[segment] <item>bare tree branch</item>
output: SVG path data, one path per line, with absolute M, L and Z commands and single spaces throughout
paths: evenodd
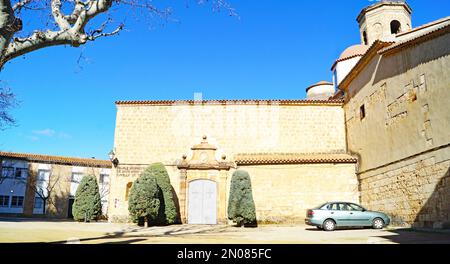
M 12 11 L 19 11 L 23 8 L 25 7 L 32 2 L 36 0 L 21 0 L 23 1 L 18 1 L 17 3 L 13 5 L 12 9 L 14 10 Z
M 107 20 L 93 31 L 86 33 L 88 24 L 94 18 L 110 10 L 113 5 L 117 6 L 138 8 L 144 10 L 149 14 L 155 14 L 159 17 L 166 18 L 170 16 L 172 12 L 171 8 L 162 9 L 157 7 L 152 0 L 19 0 L 11 7 L 11 0 L 0 0 L 0 71 L 5 63 L 15 58 L 30 52 L 47 47 L 59 45 L 69 45 L 76 47 L 99 38 L 117 35 L 124 28 L 124 24 L 120 23 L 113 28 L 110 24 L 111 20 L 108 15 Z M 28 13 L 33 11 L 27 9 L 46 9 L 52 18 L 51 25 L 58 27 L 49 27 L 40 29 L 36 29 L 31 33 L 22 32 L 22 21 L 19 17 L 19 11 L 26 8 Z M 200 4 L 211 3 L 215 12 L 223 9 L 228 11 L 230 15 L 236 15 L 236 12 L 226 0 L 193 0 Z M 20 38 L 18 32 L 22 33 Z M 25 16 L 21 12 L 20 15 Z
M 61 10 L 62 4 L 61 0 L 51 0 L 51 8 L 52 14 L 56 22 L 61 30 L 67 30 L 70 28 L 70 24 L 68 22 L 64 17 L 64 15 Z

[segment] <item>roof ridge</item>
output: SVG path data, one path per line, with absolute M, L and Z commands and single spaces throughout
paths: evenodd
M 406 31 L 399 33 L 396 35 L 397 37 L 407 35 L 414 32 L 424 29 L 428 27 L 434 26 L 447 21 L 450 21 L 450 16 L 446 16 L 448 17 L 440 18 L 440 19 L 429 22 L 414 28 L 412 28 Z
M 228 100 L 221 99 L 219 100 L 157 100 L 136 100 L 122 101 L 120 100 L 115 102 L 116 105 L 166 105 L 189 104 L 193 105 L 198 104 L 248 104 L 253 103 L 257 104 L 266 103 L 277 103 L 282 105 L 299 104 L 342 104 L 344 100 L 317 100 L 295 99 L 240 99 L 232 99 Z
M 86 165 L 107 166 L 111 166 L 111 161 L 99 159 L 91 158 L 72 157 L 64 156 L 49 155 L 41 154 L 26 153 L 12 152 L 0 151 L 0 156 L 10 158 L 24 159 L 30 161 L 50 162 L 59 163 L 78 165 Z

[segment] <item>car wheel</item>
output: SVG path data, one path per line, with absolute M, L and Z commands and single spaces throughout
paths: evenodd
M 380 218 L 377 218 L 373 220 L 373 225 L 371 226 L 375 229 L 383 229 L 384 225 L 384 221 Z
M 329 219 L 325 221 L 323 225 L 323 229 L 326 231 L 334 231 L 336 227 L 336 225 L 334 221 L 330 219 Z

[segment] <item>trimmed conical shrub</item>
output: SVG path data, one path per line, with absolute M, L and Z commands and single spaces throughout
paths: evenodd
M 256 217 L 255 206 L 252 193 L 251 180 L 248 172 L 239 170 L 233 174 L 231 182 L 230 190 L 230 194 L 228 208 L 228 218 L 233 221 L 239 226 L 253 226 L 257 224 Z
M 169 175 L 165 167 L 162 163 L 155 163 L 146 169 L 146 173 L 152 175 L 156 180 L 156 182 L 161 191 L 160 196 L 160 210 L 159 210 L 157 222 L 162 225 L 167 225 L 176 224 L 178 217 L 178 213 L 176 208 L 172 185 L 171 184 Z
M 97 220 L 101 215 L 101 211 L 102 207 L 101 204 L 101 200 L 98 185 L 95 176 L 88 175 L 83 177 L 77 189 L 72 209 L 72 213 L 75 220 L 80 221 L 84 221 L 88 222 L 93 220 Z
M 138 179 L 134 183 L 130 191 L 128 203 L 128 207 L 130 216 L 134 222 L 145 223 L 156 223 L 160 207 L 160 191 L 157 185 L 155 177 L 147 171 L 144 171 Z

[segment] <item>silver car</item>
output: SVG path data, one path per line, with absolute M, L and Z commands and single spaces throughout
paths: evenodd
M 344 202 L 329 202 L 312 209 L 307 210 L 307 215 L 305 221 L 306 225 L 315 226 L 326 231 L 332 231 L 339 227 L 372 227 L 376 229 L 382 229 L 390 224 L 390 219 L 386 214 L 379 212 L 369 211 L 361 206 L 354 203 Z

